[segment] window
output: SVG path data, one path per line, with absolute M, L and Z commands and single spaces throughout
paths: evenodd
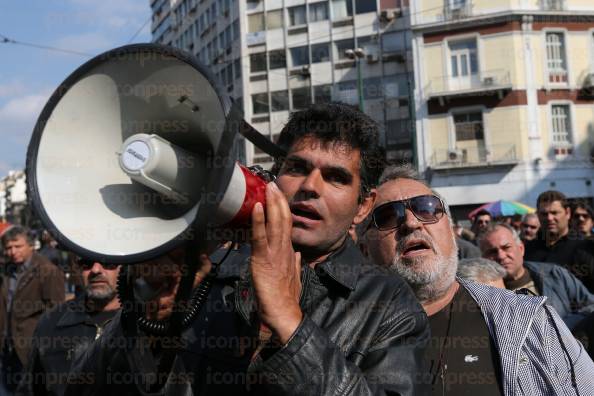
M 570 109 L 569 105 L 552 105 L 551 109 L 552 121 L 552 136 L 553 146 L 566 146 L 571 144 L 571 124 Z
M 292 7 L 288 9 L 289 15 L 289 22 L 290 26 L 301 25 L 305 24 L 307 23 L 306 16 L 306 9 L 305 5 L 300 6 Z
M 546 45 L 547 67 L 549 78 L 549 82 L 554 83 L 564 83 L 568 81 L 567 76 L 567 67 L 564 34 L 558 32 L 546 33 Z
M 312 45 L 311 49 L 312 57 L 312 63 L 317 63 L 321 62 L 330 61 L 330 50 L 329 43 L 321 43 L 323 44 L 318 44 Z
M 248 15 L 248 31 L 251 33 L 257 32 L 265 30 L 264 27 L 264 14 L 262 13 L 258 13 L 254 14 Z
M 300 47 L 290 48 L 291 60 L 292 60 L 291 64 L 294 68 L 294 66 L 299 66 L 307 64 L 309 64 L 309 55 L 308 48 L 307 46 L 304 46 Z
M 383 82 L 385 97 L 388 98 L 408 97 L 408 87 L 407 74 L 400 74 L 398 75 L 386 76 Z
M 259 7 L 261 3 L 261 1 L 259 0 L 247 0 L 246 5 L 247 10 L 253 10 Z
M 240 59 L 236 59 L 234 62 L 234 76 L 236 79 L 241 77 L 241 66 Z
M 383 95 L 382 92 L 383 88 L 382 83 L 382 77 L 373 77 L 371 78 L 367 78 L 362 81 L 362 87 L 364 99 L 368 100 L 369 99 L 381 99 Z
M 332 0 L 332 5 L 333 19 L 336 20 L 344 19 L 353 15 L 352 4 L 351 0 Z
M 267 14 L 266 19 L 267 29 L 271 29 L 282 28 L 283 24 L 283 14 L 282 9 L 278 9 L 280 10 L 268 11 Z
M 233 23 L 233 40 L 238 40 L 240 36 L 240 28 L 239 21 L 237 18 Z
M 451 73 L 452 77 L 465 77 L 471 75 L 476 75 L 478 72 L 478 61 L 476 39 L 459 41 L 449 43 Z
M 252 73 L 266 71 L 266 53 L 263 52 L 261 53 L 250 54 L 250 70 Z
M 229 85 L 233 83 L 233 66 L 234 65 L 230 64 L 226 67 L 226 76 L 227 84 Z
M 281 91 L 271 92 L 271 111 L 280 111 L 289 110 L 289 104 L 288 91 L 286 90 Z
M 355 0 L 355 4 L 356 14 L 368 13 L 369 12 L 374 12 L 377 10 L 375 1 L 363 0 Z
M 332 101 L 332 85 L 328 84 L 324 85 L 314 86 L 314 97 L 315 103 L 328 103 Z
M 305 109 L 311 105 L 311 92 L 309 87 L 305 87 L 303 88 L 296 88 L 291 90 L 292 95 L 293 107 L 294 110 L 301 109 Z
M 482 112 L 479 111 L 475 112 L 454 114 L 453 117 L 456 137 L 456 141 L 479 140 L 483 140 L 484 138 Z
M 343 40 L 337 41 L 335 42 L 336 54 L 336 59 L 348 59 L 345 52 L 349 49 L 353 49 L 354 47 L 354 40 L 352 39 L 345 39 L 347 40 Z
M 338 90 L 337 101 L 342 102 L 353 105 L 357 105 L 359 100 L 358 97 L 357 80 L 350 80 L 348 81 L 342 81 L 337 84 Z
M 327 2 L 321 2 L 317 3 L 309 3 L 309 22 L 323 21 L 328 19 L 328 6 Z
M 266 113 L 269 111 L 268 93 L 261 93 L 259 94 L 253 94 L 252 96 L 252 100 L 253 114 L 257 114 Z
M 387 120 L 385 127 L 386 137 L 386 141 L 388 145 L 405 145 L 410 144 L 411 140 L 411 126 L 409 120 Z
M 284 49 L 282 50 L 269 51 L 269 60 L 270 66 L 269 64 L 270 69 L 273 69 L 286 68 L 286 58 L 285 51 Z

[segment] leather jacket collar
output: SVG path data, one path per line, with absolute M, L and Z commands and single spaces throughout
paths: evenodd
M 352 291 L 355 289 L 361 270 L 361 263 L 366 261 L 350 237 L 347 237 L 342 245 L 325 260 L 315 266 L 316 273 L 321 277 L 325 275 L 335 283 L 340 286 Z M 246 256 L 233 258 L 232 262 L 224 264 L 230 266 L 235 270 L 235 276 L 239 278 L 233 293 L 236 311 L 249 323 L 255 312 L 255 298 L 249 273 L 249 254 L 250 250 L 247 249 L 242 251 Z M 302 286 L 305 291 L 309 278 L 303 275 L 302 271 Z M 240 260 L 239 265 L 235 260 Z

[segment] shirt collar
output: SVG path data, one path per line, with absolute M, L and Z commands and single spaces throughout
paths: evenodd
M 362 254 L 356 246 L 353 240 L 347 236 L 342 246 L 321 263 L 316 265 L 315 269 L 318 273 L 322 272 L 342 287 L 347 287 L 350 291 L 354 290 L 361 270 L 361 265 L 365 260 Z

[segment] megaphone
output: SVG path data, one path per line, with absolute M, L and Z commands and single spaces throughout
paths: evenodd
M 82 256 L 99 261 L 125 264 L 148 260 L 163 254 L 187 241 L 194 219 L 220 225 L 245 223 L 256 201 L 264 202 L 265 181 L 236 162 L 238 134 L 245 126 L 241 113 L 217 84 L 211 73 L 192 56 L 176 49 L 154 44 L 137 44 L 111 50 L 88 61 L 69 76 L 52 95 L 37 121 L 27 152 L 27 184 L 32 203 L 42 222 L 64 246 Z

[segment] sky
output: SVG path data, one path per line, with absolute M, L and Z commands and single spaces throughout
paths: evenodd
M 0 0 L 0 68 L 0 179 L 11 170 L 24 169 L 28 142 L 40 112 L 51 94 L 67 76 L 93 56 L 113 48 L 130 43 L 150 42 L 150 0 Z M 20 42 L 52 47 L 77 52 L 71 53 L 41 49 L 19 44 L 3 43 L 3 37 Z

